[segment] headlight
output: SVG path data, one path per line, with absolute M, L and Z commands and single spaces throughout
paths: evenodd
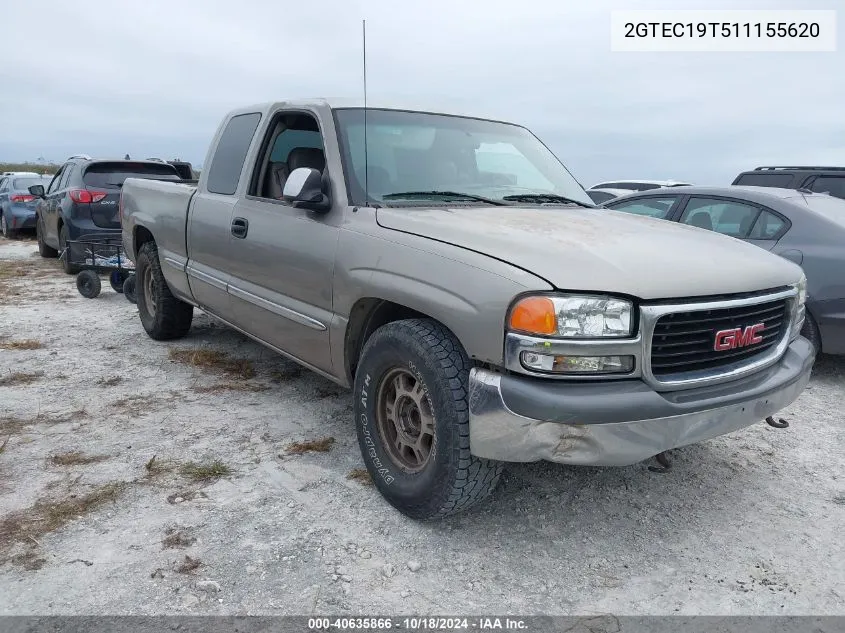
M 629 337 L 632 333 L 632 320 L 633 304 L 629 301 L 614 297 L 595 295 L 532 295 L 524 298 L 515 303 L 510 312 L 508 323 L 511 330 L 538 336 L 569 338 Z
M 793 308 L 792 321 L 792 326 L 790 334 L 790 339 L 794 339 L 799 335 L 804 323 L 805 315 L 805 305 L 807 293 L 807 280 L 804 274 L 799 281 L 791 286 L 797 290 L 797 294 Z

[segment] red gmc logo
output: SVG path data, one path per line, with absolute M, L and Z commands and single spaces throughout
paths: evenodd
M 716 331 L 713 350 L 718 351 L 724 351 L 759 343 L 763 340 L 759 333 L 765 329 L 765 323 L 759 323 L 743 328 L 739 328 Z

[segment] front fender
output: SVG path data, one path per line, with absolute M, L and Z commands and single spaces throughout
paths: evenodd
M 496 365 L 503 365 L 505 323 L 506 313 L 514 297 L 529 290 L 552 290 L 550 286 L 540 278 L 496 259 L 443 243 L 407 234 L 389 231 L 383 236 L 375 236 L 342 230 L 339 243 L 334 283 L 334 311 L 337 317 L 330 336 L 335 367 L 342 367 L 347 323 L 353 306 L 360 298 L 372 298 L 390 301 L 436 319 L 452 331 L 461 342 L 469 356 L 479 361 Z

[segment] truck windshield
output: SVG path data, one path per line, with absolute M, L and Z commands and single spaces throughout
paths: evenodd
M 364 140 L 364 109 L 335 109 L 335 114 L 347 181 L 353 204 L 366 204 L 365 185 L 368 190 L 370 203 L 389 204 L 484 204 L 486 199 L 503 205 L 522 202 L 559 203 L 573 202 L 590 207 L 595 205 L 581 186 L 552 153 L 527 129 L 511 124 L 453 116 L 394 110 L 368 109 L 366 152 Z

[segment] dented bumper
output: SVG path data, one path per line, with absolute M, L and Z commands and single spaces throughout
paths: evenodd
M 500 374 L 477 368 L 470 373 L 470 451 L 476 456 L 500 461 L 529 462 L 544 460 L 566 464 L 616 466 L 633 464 L 667 450 L 713 438 L 759 422 L 792 403 L 808 384 L 814 360 L 813 347 L 800 336 L 789 347 L 778 363 L 749 377 L 719 385 L 663 393 L 657 392 L 640 380 L 582 383 L 538 379 L 510 374 Z

